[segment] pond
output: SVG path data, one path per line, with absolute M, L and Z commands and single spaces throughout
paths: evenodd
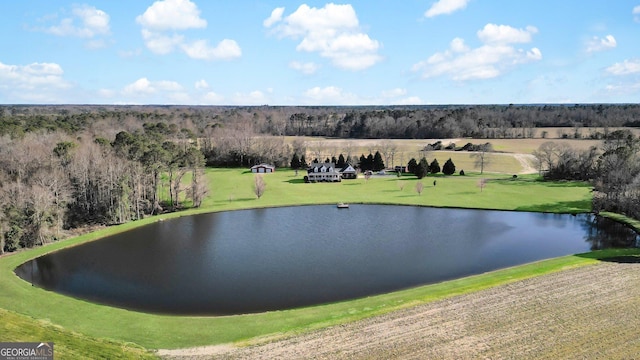
M 572 215 L 377 205 L 352 205 L 348 210 L 325 205 L 246 210 L 196 215 L 158 222 L 120 234 L 46 255 L 21 265 L 15 272 L 22 278 L 46 289 L 101 303 L 145 312 L 190 315 L 223 315 L 279 310 L 356 298 L 457 278 L 553 257 L 612 247 L 638 247 L 640 243 L 639 235 L 622 225 L 590 214 Z

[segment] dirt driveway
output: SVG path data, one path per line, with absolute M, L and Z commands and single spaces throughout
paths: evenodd
M 226 359 L 522 359 L 640 359 L 640 264 L 637 257 L 628 262 L 604 262 L 594 265 L 543 276 L 420 306 L 353 323 L 321 330 L 279 341 L 243 348 L 220 346 L 160 352 L 165 358 Z

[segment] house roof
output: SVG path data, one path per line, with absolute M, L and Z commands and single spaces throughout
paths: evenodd
M 308 173 L 319 172 L 321 171 L 315 171 L 316 169 L 320 169 L 324 167 L 327 171 L 324 173 L 330 173 L 332 172 L 328 171 L 329 169 L 333 169 L 332 173 L 337 173 L 339 172 L 334 163 L 311 163 L 307 170 Z
M 350 164 L 346 164 L 340 171 L 342 173 L 355 173 L 356 171 Z
M 251 167 L 251 169 L 264 168 L 268 168 L 275 169 L 275 166 L 267 164 L 258 164 L 260 165 L 255 165 Z

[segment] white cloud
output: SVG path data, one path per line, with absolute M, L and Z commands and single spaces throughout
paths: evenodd
M 184 41 L 184 37 L 180 35 L 174 34 L 171 36 L 167 36 L 160 33 L 152 32 L 144 28 L 142 31 L 143 40 L 144 39 L 148 49 L 157 54 L 167 54 L 173 52 L 175 48 L 180 46 Z
M 261 91 L 255 90 L 257 91 L 252 91 L 247 94 L 243 93 L 234 93 L 233 100 L 234 104 L 241 105 L 262 105 L 270 103 L 267 96 Z
M 344 92 L 341 88 L 333 86 L 328 86 L 323 88 L 319 87 L 315 87 L 307 90 L 303 94 L 306 99 L 305 102 L 316 105 L 356 105 L 364 103 L 354 94 Z
M 632 13 L 634 16 L 634 21 L 639 22 L 640 22 L 640 5 L 633 7 Z
M 142 26 L 141 34 L 148 49 L 154 53 L 163 55 L 171 53 L 177 49 L 181 50 L 192 59 L 205 60 L 229 60 L 240 57 L 242 52 L 240 47 L 235 40 L 223 39 L 213 48 L 205 38 L 192 41 L 187 40 L 184 35 L 175 32 L 179 30 L 207 28 L 207 20 L 200 18 L 200 11 L 195 3 L 188 0 L 163 0 L 155 2 L 141 15 L 136 18 L 136 22 Z
M 52 102 L 61 102 L 61 91 L 73 88 L 71 84 L 63 78 L 64 71 L 61 66 L 55 63 L 34 63 L 26 65 L 11 65 L 0 62 L 0 97 L 7 101 L 24 102 L 22 101 L 43 103 Z
M 195 89 L 200 90 L 209 89 L 210 87 L 206 80 L 202 79 L 197 81 L 196 82 L 194 85 Z
M 149 81 L 145 76 L 128 85 L 123 89 L 122 93 L 127 96 L 139 97 L 143 97 L 159 93 L 163 93 L 178 92 L 182 91 L 182 86 L 176 82 L 172 81 Z
M 265 28 L 275 26 L 273 32 L 282 37 L 287 37 L 295 40 L 302 39 L 295 49 L 299 51 L 314 52 L 325 58 L 330 59 L 333 64 L 340 68 L 350 70 L 361 70 L 372 66 L 383 59 L 377 54 L 381 44 L 376 40 L 372 39 L 366 34 L 361 31 L 356 13 L 351 5 L 338 5 L 331 3 L 321 8 L 312 8 L 305 4 L 301 5 L 298 9 L 287 17 L 283 18 L 279 8 L 275 9 L 271 16 L 264 21 Z
M 619 76 L 626 75 L 636 74 L 640 74 L 640 58 L 636 58 L 638 59 L 626 60 L 621 63 L 617 63 L 605 69 L 610 74 Z
M 477 36 L 483 43 L 494 44 L 529 43 L 532 39 L 532 35 L 538 32 L 537 28 L 532 26 L 527 26 L 526 29 L 517 29 L 507 25 L 488 24 L 485 27 L 477 32 Z
M 611 95 L 617 95 L 615 96 L 636 94 L 636 93 L 640 92 L 640 82 L 636 83 L 626 84 L 618 84 L 612 85 L 610 84 L 605 87 L 606 92 Z
M 219 105 L 223 103 L 224 99 L 224 97 L 214 92 L 208 92 L 202 97 L 201 102 L 201 104 L 206 105 Z
M 68 17 L 61 20 L 59 24 L 46 28 L 45 31 L 58 36 L 70 36 L 84 38 L 92 38 L 101 35 L 106 35 L 110 33 L 110 18 L 107 13 L 94 7 L 87 5 L 75 5 L 72 10 L 72 17 Z
M 211 47 L 206 40 L 198 40 L 190 44 L 182 44 L 183 51 L 190 57 L 194 59 L 211 60 L 215 60 L 220 59 L 227 60 L 240 57 L 242 53 L 240 47 L 234 40 L 224 39 L 215 47 Z
M 156 31 L 173 30 L 182 30 L 196 28 L 205 28 L 208 22 L 200 17 L 200 11 L 195 4 L 188 0 L 163 0 L 154 2 L 144 13 L 136 18 L 136 22 L 147 29 Z
M 424 16 L 429 18 L 445 14 L 450 14 L 456 11 L 466 8 L 469 0 L 440 0 L 435 3 L 425 12 Z
M 385 98 L 394 98 L 406 95 L 408 90 L 400 88 L 395 88 L 395 89 L 384 91 L 382 93 L 382 97 Z
M 263 21 L 263 25 L 266 27 L 270 27 L 274 24 L 282 20 L 282 16 L 284 12 L 285 8 L 284 7 L 281 7 L 274 9 L 271 14 L 271 16 Z
M 600 38 L 596 36 L 592 37 L 586 44 L 586 52 L 589 53 L 598 52 L 615 48 L 617 45 L 616 39 L 611 35 L 608 35 L 603 38 Z
M 518 65 L 538 61 L 543 57 L 540 50 L 534 47 L 529 50 L 518 49 L 510 44 L 530 42 L 537 31 L 535 27 L 530 26 L 523 30 L 504 25 L 487 24 L 483 29 L 477 32 L 477 36 L 485 44 L 477 48 L 472 49 L 466 45 L 463 39 L 459 38 L 452 39 L 448 50 L 434 54 L 427 59 L 416 64 L 412 67 L 412 71 L 421 72 L 424 78 L 428 78 L 445 75 L 449 75 L 454 80 L 459 81 L 496 78 L 506 71 Z
M 303 63 L 296 61 L 292 61 L 289 65 L 289 67 L 293 69 L 301 72 L 306 75 L 311 75 L 315 73 L 316 73 L 319 68 L 320 67 L 316 64 L 312 62 Z
M 425 104 L 425 103 L 420 97 L 414 96 L 409 96 L 411 97 L 403 98 L 393 102 L 393 104 L 398 105 L 418 105 Z

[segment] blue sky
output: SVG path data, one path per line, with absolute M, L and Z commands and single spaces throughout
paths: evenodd
M 0 41 L 0 104 L 176 104 L 203 105 L 339 105 L 444 104 L 573 103 L 638 103 L 640 99 L 640 0 L 593 1 L 575 0 L 395 0 L 334 2 L 274 0 L 236 1 L 177 0 L 146 1 L 82 0 L 77 1 L 25 0 L 1 2 Z

